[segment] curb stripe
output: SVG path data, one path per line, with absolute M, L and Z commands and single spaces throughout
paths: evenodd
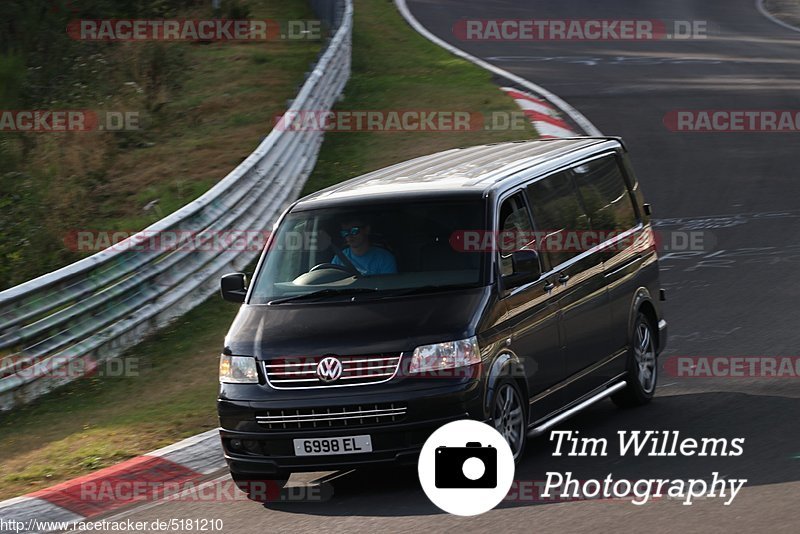
M 570 130 L 567 130 L 551 124 L 543 122 L 535 122 L 534 125 L 537 130 L 540 134 L 540 137 L 548 139 L 551 138 L 555 138 L 572 137 L 576 134 Z
M 524 114 L 533 122 L 544 122 L 562 128 L 571 132 L 572 131 L 568 124 L 559 118 L 554 117 L 534 111 L 528 110 L 524 110 Z
M 206 432 L 193 436 L 175 444 L 151 452 L 146 456 L 160 457 L 202 474 L 209 474 L 221 469 L 226 466 L 218 429 L 213 429 Z
M 395 5 L 408 24 L 422 36 L 455 55 L 473 63 L 486 70 L 522 86 L 545 98 L 568 116 L 584 131 L 585 135 L 601 136 L 602 134 L 585 116 L 557 95 L 534 83 L 466 52 L 436 36 L 421 24 L 413 15 L 406 4 L 406 0 L 394 0 Z
M 514 99 L 516 103 L 523 111 L 539 134 L 540 138 L 547 139 L 570 137 L 578 135 L 570 125 L 565 120 L 561 118 L 559 111 L 548 102 L 521 91 L 508 87 L 501 87 L 501 90 Z
M 74 513 L 89 517 L 110 511 L 134 502 L 151 500 L 158 494 L 164 483 L 180 484 L 199 477 L 200 473 L 160 457 L 141 456 L 98 471 L 30 494 L 30 497 L 38 498 L 59 506 Z
M 32 520 L 43 522 L 66 521 L 81 521 L 136 502 L 154 501 L 161 498 L 163 491 L 199 479 L 224 467 L 225 463 L 217 428 L 185 439 L 169 446 L 71 480 L 22 496 L 0 502 L 0 518 L 7 521 L 14 520 L 26 523 Z
M 515 99 L 515 101 L 520 108 L 524 110 L 529 110 L 534 111 L 554 117 L 559 117 L 558 111 L 552 108 L 527 100 Z
M 557 109 L 546 101 L 515 89 L 507 87 L 500 88 L 510 96 L 516 100 L 520 100 L 529 101 L 534 103 L 545 107 L 557 113 Z

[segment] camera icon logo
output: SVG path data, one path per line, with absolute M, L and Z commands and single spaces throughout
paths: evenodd
M 472 516 L 491 510 L 505 498 L 514 480 L 515 463 L 511 450 L 504 437 L 491 426 L 474 420 L 463 420 L 449 423 L 436 430 L 425 443 L 421 451 L 418 466 L 420 483 L 429 499 L 439 508 L 451 514 L 462 516 Z
M 450 447 L 442 446 L 436 448 L 435 465 L 435 484 L 437 488 L 495 488 L 497 484 L 497 450 L 490 446 L 484 447 L 478 442 L 468 442 L 465 447 Z

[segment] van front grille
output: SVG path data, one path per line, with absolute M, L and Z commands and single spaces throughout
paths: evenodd
M 292 389 L 337 387 L 374 384 L 385 382 L 392 378 L 397 371 L 401 360 L 401 353 L 389 353 L 374 355 L 295 357 L 285 357 L 264 362 L 264 370 L 269 385 L 277 389 Z M 335 378 L 325 377 L 320 371 L 320 362 L 331 358 L 337 359 L 340 364 L 340 371 Z

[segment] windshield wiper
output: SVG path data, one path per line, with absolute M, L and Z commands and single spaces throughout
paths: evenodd
M 336 296 L 351 295 L 376 292 L 378 290 L 371 288 L 328 288 L 298 295 L 271 300 L 267 303 L 270 305 L 294 301 L 307 300 L 312 300 L 316 298 L 323 298 L 329 296 Z
M 450 284 L 448 285 L 430 285 L 408 288 L 403 288 L 395 290 L 382 291 L 380 297 L 389 296 L 389 297 L 431 293 L 441 291 L 465 289 L 474 289 L 480 286 L 473 284 Z

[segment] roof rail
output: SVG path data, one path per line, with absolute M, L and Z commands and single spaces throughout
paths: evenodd
M 611 140 L 619 142 L 627 153 L 628 149 L 627 146 L 622 137 L 618 136 L 571 136 L 567 137 L 553 137 L 541 139 L 536 140 L 545 141 L 572 140 L 590 139 L 605 140 Z

